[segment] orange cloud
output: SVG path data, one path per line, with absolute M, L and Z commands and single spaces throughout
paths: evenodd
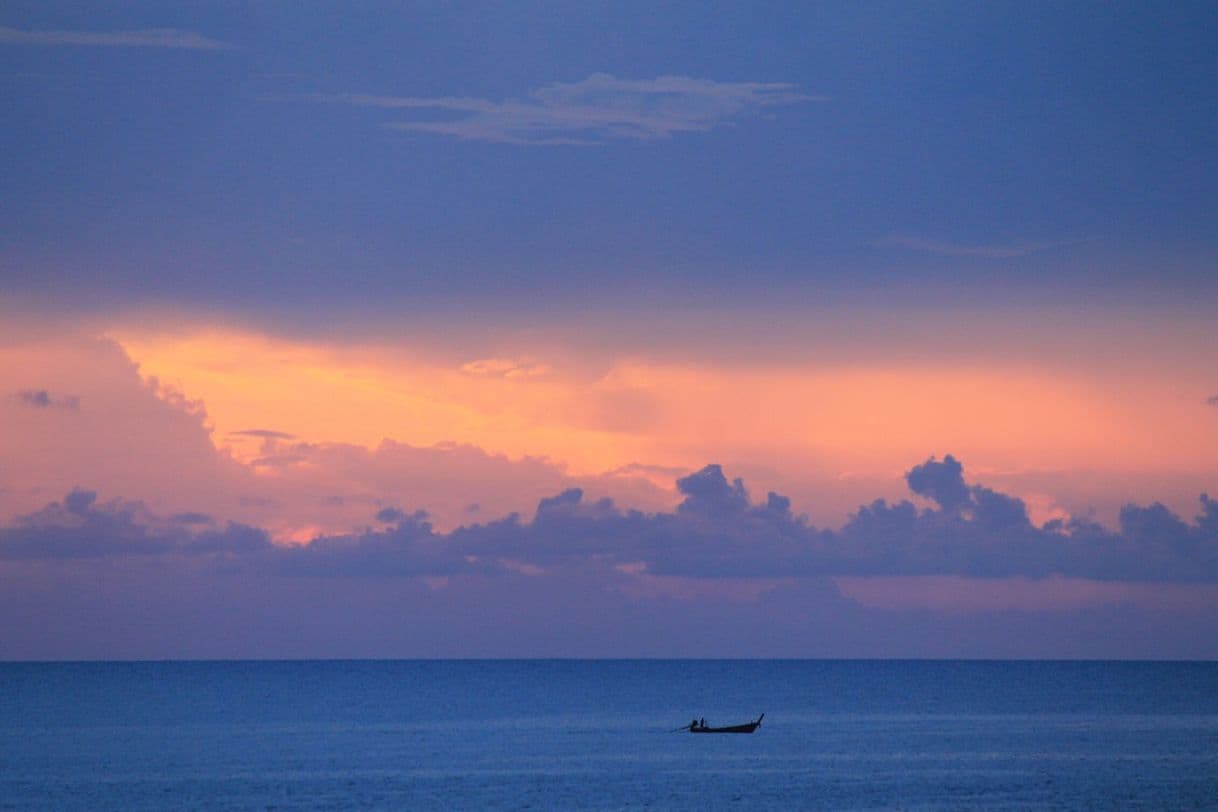
M 380 508 L 427 509 L 441 529 L 520 511 L 530 515 L 538 500 L 569 487 L 582 486 L 592 495 L 610 496 L 653 509 L 670 505 L 669 495 L 640 474 L 573 477 L 562 466 L 535 456 L 491 454 L 473 444 L 381 442 L 385 426 L 370 428 L 358 418 L 368 379 L 387 374 L 377 368 L 349 393 L 342 365 L 323 366 L 306 350 L 263 342 L 237 342 L 238 356 L 226 356 L 231 343 L 206 344 L 207 353 L 184 354 L 187 365 L 158 367 L 191 393 L 207 393 L 203 399 L 190 399 L 144 367 L 138 368 L 114 340 L 69 336 L 0 344 L 0 385 L 10 392 L 46 390 L 75 398 L 76 409 L 32 408 L 18 397 L 0 398 L 0 521 L 32 511 L 75 487 L 98 491 L 102 497 L 142 501 L 161 513 L 200 512 L 219 520 L 239 520 L 267 528 L 278 540 L 303 540 L 322 532 L 343 532 L 369 523 Z M 297 399 L 311 386 L 320 403 L 295 409 Z M 351 430 L 326 418 L 334 414 L 353 417 Z M 274 365 L 286 370 L 270 381 L 261 375 Z M 368 442 L 335 442 L 349 434 Z M 211 398 L 221 405 L 218 415 L 211 412 Z M 254 352 L 268 349 L 281 353 L 273 357 Z M 288 425 L 293 431 L 265 427 Z
M 1116 369 L 1101 366 L 1086 376 L 1027 361 L 855 362 L 731 362 L 659 360 L 642 355 L 583 361 L 566 347 L 552 359 L 537 351 L 464 360 L 420 354 L 387 343 L 359 345 L 293 341 L 247 331 L 207 331 L 173 334 L 116 330 L 112 333 L 147 375 L 153 375 L 204 401 L 219 444 L 241 460 L 260 456 L 258 443 L 234 432 L 256 428 L 290 433 L 311 442 L 348 443 L 375 449 L 384 439 L 425 446 L 448 442 L 465 443 L 514 458 L 533 456 L 560 462 L 574 475 L 590 475 L 640 463 L 688 470 L 711 460 L 738 460 L 792 474 L 802 470 L 893 477 L 928 454 L 951 452 L 969 460 L 975 472 L 999 474 L 1032 470 L 1209 471 L 1218 455 L 1218 422 L 1198 398 L 1180 395 L 1179 373 L 1143 371 L 1132 389 Z
M 568 464 L 575 473 L 594 473 L 636 461 L 635 447 L 608 432 L 560 418 L 572 412 L 578 392 L 571 383 L 547 374 L 543 364 L 497 359 L 475 359 L 458 365 L 420 357 L 386 346 L 349 347 L 293 342 L 252 333 L 210 332 L 171 336 L 113 333 L 143 370 L 204 398 L 220 442 L 242 459 L 257 453 L 248 441 L 232 441 L 233 432 L 257 427 L 286 432 L 312 441 L 352 443 L 373 449 L 388 438 L 425 446 L 446 442 L 468 443 L 513 457 L 548 456 Z
M 118 489 L 127 498 L 173 498 L 176 482 L 197 481 L 212 503 L 181 506 L 256 520 L 284 534 L 366 520 L 377 500 L 434 510 L 444 523 L 483 519 L 499 510 L 528 510 L 549 488 L 578 483 L 642 506 L 672 505 L 674 477 L 715 460 L 742 474 L 757 491 L 779 490 L 822 523 L 837 523 L 862 501 L 905 493 L 901 473 L 929 455 L 950 452 L 966 460 L 977 479 L 1026 498 L 1038 517 L 1099 506 L 1106 521 L 1123 500 L 1162 499 L 1186 516 L 1201 489 L 1213 492 L 1218 423 L 1201 395 L 1212 383 L 1192 378 L 1186 330 L 1175 345 L 1162 335 L 1143 353 L 1082 352 L 1063 366 L 1061 348 L 1018 354 L 994 351 L 993 335 L 978 340 L 991 349 L 970 359 L 960 350 L 929 362 L 925 351 L 904 362 L 827 343 L 816 355 L 766 352 L 686 340 L 681 354 L 605 342 L 594 347 L 539 332 L 467 353 L 417 340 L 303 341 L 246 328 L 194 328 L 183 318 L 171 332 L 128 317 L 107 330 L 113 342 L 47 336 L 34 342 L 7 337 L 0 347 L 0 378 L 7 392 L 46 391 L 79 399 L 79 410 L 17 408 L 12 397 L 0 400 L 7 417 L 0 441 L 11 471 L 0 507 L 29 506 L 76 485 Z M 282 526 L 253 508 L 258 500 L 278 500 Z M 461 447 L 476 451 L 466 462 L 446 468 Z M 440 451 L 445 466 L 423 461 L 429 448 Z M 13 495 L 42 489 L 26 503 Z

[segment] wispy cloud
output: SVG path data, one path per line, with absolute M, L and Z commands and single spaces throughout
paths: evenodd
M 195 50 L 231 50 L 236 46 L 204 36 L 195 32 L 178 29 L 143 29 L 105 32 L 76 30 L 24 30 L 0 26 L 0 44 L 36 46 L 87 46 L 110 47 L 140 47 Z
M 802 94 L 790 83 L 719 82 L 682 76 L 665 76 L 642 80 L 622 79 L 600 72 L 575 83 L 556 83 L 529 92 L 525 97 L 500 101 L 467 97 L 406 97 L 358 94 L 312 95 L 309 100 L 393 110 L 427 111 L 449 115 L 384 123 L 386 128 L 435 134 L 468 140 L 527 145 L 570 144 L 598 144 L 616 140 L 648 141 L 668 138 L 678 133 L 705 131 L 765 108 L 812 101 L 827 101 L 827 97 Z
M 1205 402 L 1207 405 L 1212 406 L 1218 408 L 1218 395 L 1214 395 L 1206 399 Z
M 296 438 L 296 435 L 279 431 L 264 429 L 249 429 L 247 430 L 233 431 L 228 433 L 228 436 L 243 436 L 275 440 L 291 440 Z
M 505 358 L 486 358 L 469 362 L 462 365 L 461 370 L 467 374 L 479 376 L 515 378 L 529 378 L 545 375 L 551 371 L 548 365 Z
M 1095 238 L 1084 238 L 1042 242 L 1005 245 L 986 245 L 964 244 L 941 241 L 906 235 L 890 235 L 879 239 L 879 244 L 899 247 L 921 252 L 938 254 L 948 256 L 990 258 L 997 259 L 1021 257 L 1045 251 L 1079 244 L 1091 241 Z
M 20 390 L 13 395 L 17 403 L 23 406 L 36 409 L 48 409 L 52 408 L 76 411 L 79 407 L 79 397 L 72 395 L 55 395 L 43 389 L 38 390 Z

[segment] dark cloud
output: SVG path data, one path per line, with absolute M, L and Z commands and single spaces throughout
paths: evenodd
M 79 408 L 79 397 L 71 395 L 54 395 L 44 389 L 37 390 L 21 390 L 15 393 L 14 397 L 19 404 L 29 408 L 40 409 L 61 409 L 76 412 Z
M 12 525 L 0 530 L 0 560 L 41 560 L 95 558 L 113 559 L 137 556 L 182 557 L 217 556 L 229 563 L 236 561 L 263 572 L 315 576 L 411 576 L 493 571 L 496 566 L 471 562 L 453 545 L 433 533 L 423 510 L 410 515 L 391 509 L 377 514 L 393 518 L 394 526 L 384 531 L 368 531 L 358 534 L 318 537 L 305 546 L 274 546 L 265 530 L 234 522 L 217 528 L 205 514 L 179 512 L 163 522 L 138 501 L 98 503 L 95 492 L 76 489 L 38 512 L 21 517 Z
M 971 491 L 975 519 L 985 530 L 992 532 L 1018 532 L 1030 527 L 1030 523 L 1024 503 L 1018 499 L 982 486 L 975 486 Z
M 38 512 L 19 517 L 12 525 L 0 529 L 0 560 L 40 560 L 142 556 L 162 556 L 174 554 L 229 553 L 240 555 L 273 549 L 268 534 L 263 530 L 231 522 L 221 529 L 212 528 L 209 516 L 191 513 L 177 514 L 162 522 L 139 502 L 113 501 L 99 505 L 95 492 L 77 489 L 67 494 L 62 502 L 51 503 Z M 191 529 L 200 525 L 206 526 L 204 530 Z
M 740 514 L 749 508 L 748 496 L 742 480 L 738 478 L 729 484 L 719 465 L 711 464 L 699 471 L 677 480 L 677 488 L 686 497 L 678 507 L 679 512 L 714 518 L 723 518 Z
M 369 530 L 359 534 L 320 537 L 305 545 L 276 548 L 274 555 L 266 559 L 274 571 L 289 575 L 321 577 L 394 577 L 439 576 L 498 571 L 498 566 L 492 562 L 479 562 L 463 554 L 458 546 L 450 543 L 445 537 L 434 533 L 425 513 L 420 511 L 408 517 L 399 513 L 395 526 L 383 531 Z
M 555 515 L 570 515 L 579 507 L 582 500 L 583 492 L 581 488 L 570 488 L 553 497 L 546 497 L 539 501 L 536 513 L 536 520 L 546 520 Z
M 178 542 L 178 550 L 187 554 L 213 554 L 238 555 L 244 557 L 256 555 L 265 556 L 278 549 L 271 544 L 268 534 L 262 529 L 243 524 L 231 522 L 221 529 L 212 529 L 190 535 Z
M 646 514 L 618 509 L 609 499 L 586 504 L 577 488 L 540 501 L 534 521 L 525 525 L 518 516 L 458 529 L 448 537 L 460 549 L 481 558 L 500 556 L 545 567 L 592 559 L 614 564 L 640 564 L 653 574 L 715 578 L 854 575 L 953 575 L 989 577 L 1060 575 L 1108 580 L 1218 581 L 1218 503 L 1202 496 L 1203 511 L 1196 524 L 1187 524 L 1160 505 L 1127 507 L 1116 531 L 1080 519 L 1034 526 L 1021 499 L 964 480 L 962 464 L 949 455 L 941 462 L 932 459 L 908 472 L 912 490 L 935 500 L 939 507 L 922 510 L 907 500 L 892 504 L 881 499 L 859 508 L 840 531 L 817 529 L 804 518 L 792 515 L 788 498 L 771 492 L 764 504 L 752 504 L 742 481 L 729 482 L 717 464 L 677 480 L 685 499 L 674 513 Z
M 932 458 L 907 473 L 911 491 L 936 501 L 937 507 L 921 508 L 909 501 L 876 500 L 859 508 L 840 530 L 819 529 L 791 512 L 790 500 L 776 492 L 754 505 L 741 479 L 730 481 L 715 464 L 676 481 L 684 499 L 674 512 L 647 513 L 619 508 L 611 499 L 585 500 L 582 489 L 571 488 L 540 500 L 530 523 L 517 514 L 437 534 L 425 513 L 384 507 L 374 515 L 383 528 L 321 537 L 299 546 L 273 546 L 264 530 L 234 523 L 218 529 L 204 514 L 177 514 L 162 522 L 137 502 L 98 503 L 94 492 L 79 490 L 0 531 L 0 559 L 221 554 L 265 571 L 284 575 L 385 577 L 495 575 L 521 568 L 537 573 L 622 572 L 709 579 L 859 576 L 1071 577 L 1102 580 L 1192 582 L 1218 582 L 1218 502 L 1202 494 L 1200 515 L 1190 524 L 1159 504 L 1125 506 L 1115 530 L 1078 517 L 1034 526 L 1021 499 L 964 480 L 963 465 L 948 454 L 941 462 Z
M 819 530 L 790 512 L 789 499 L 772 493 L 763 505 L 752 505 L 740 480 L 729 484 L 718 466 L 709 466 L 678 483 L 687 499 L 671 515 L 619 510 L 609 499 L 586 504 L 577 488 L 540 501 L 534 522 L 525 525 L 518 516 L 458 529 L 448 537 L 459 549 L 483 559 L 497 556 L 549 568 L 590 560 L 619 565 L 637 564 L 651 574 L 719 578 L 843 575 L 950 574 L 986 576 L 1025 575 L 1039 577 L 1055 573 L 1108 578 L 1138 578 L 1136 560 L 1114 567 L 1104 561 L 1105 550 L 1085 551 L 1072 546 L 1069 527 L 1033 528 L 1022 501 L 981 486 L 966 488 L 967 502 L 950 502 L 952 509 L 919 510 L 909 501 L 891 505 L 881 500 L 861 508 L 841 531 Z M 1160 577 L 1177 580 L 1218 577 L 1212 560 L 1199 569 L 1178 551 L 1164 554 L 1173 566 L 1160 569 Z M 1084 544 L 1096 541 L 1095 533 L 1088 529 Z
M 392 524 L 399 524 L 411 521 L 421 522 L 426 521 L 428 517 L 426 512 L 421 510 L 415 511 L 412 515 L 393 507 L 387 507 L 378 511 L 375 515 L 376 520 L 383 523 Z
M 1199 496 L 1203 511 L 1197 517 L 1198 531 L 1206 538 L 1218 538 L 1218 501 L 1203 493 Z
M 1205 400 L 1205 404 L 1211 406 L 1218 407 L 1218 395 L 1209 397 Z
M 969 490 L 963 479 L 963 466 L 948 453 L 941 463 L 932 457 L 923 464 L 916 466 L 907 473 L 906 480 L 910 490 L 919 495 L 933 500 L 946 510 L 955 510 L 969 500 Z
M 385 523 L 396 523 L 406 518 L 406 514 L 396 508 L 388 507 L 378 511 L 375 516 L 377 521 Z
M 86 515 L 96 500 L 97 492 L 75 489 L 65 496 L 64 503 L 65 509 L 70 513 L 81 516 Z
M 229 432 L 229 436 L 244 436 L 275 440 L 291 440 L 296 438 L 296 435 L 278 431 L 263 429 L 249 429 Z

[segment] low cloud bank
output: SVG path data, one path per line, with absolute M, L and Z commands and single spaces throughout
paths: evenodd
M 684 499 L 673 512 L 647 513 L 619 508 L 612 500 L 585 501 L 579 487 L 542 499 L 531 522 L 515 514 L 487 523 L 462 526 L 449 533 L 436 533 L 425 512 L 383 508 L 374 516 L 380 525 L 348 534 L 319 536 L 305 545 L 275 545 L 266 530 L 238 523 L 218 524 L 202 513 L 181 513 L 162 520 L 137 502 L 98 502 L 92 492 L 78 490 L 0 530 L 0 561 L 136 556 L 205 557 L 223 562 L 226 570 L 247 568 L 290 576 L 401 577 L 602 571 L 693 578 L 758 578 L 939 575 L 1042 578 L 1054 575 L 1112 581 L 1218 582 L 1218 501 L 1203 494 L 1195 523 L 1186 522 L 1160 504 L 1124 507 L 1116 530 L 1083 518 L 1057 519 L 1034 526 L 1021 499 L 965 481 L 963 464 L 949 455 L 914 466 L 905 476 L 911 492 L 932 505 L 879 499 L 860 507 L 840 530 L 820 529 L 791 510 L 790 500 L 776 492 L 754 503 L 741 479 L 729 481 L 717 464 L 676 480 Z
M 219 526 L 202 513 L 178 513 L 164 520 L 149 512 L 142 503 L 117 500 L 99 505 L 95 492 L 77 489 L 67 494 L 62 502 L 52 503 L 36 513 L 20 517 L 13 525 L 0 530 L 0 560 L 34 560 L 163 555 L 212 555 L 245 556 L 274 549 L 268 534 L 259 528 L 232 522 Z

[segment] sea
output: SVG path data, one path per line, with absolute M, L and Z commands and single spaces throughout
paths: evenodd
M 1218 663 L 1160 662 L 661 660 L 292 661 L 0 663 L 0 808 L 21 810 L 532 809 L 823 809 L 992 810 L 1218 809 Z M 715 726 L 745 723 L 765 713 L 764 722 L 752 735 L 692 735 L 685 729 L 695 717 Z

